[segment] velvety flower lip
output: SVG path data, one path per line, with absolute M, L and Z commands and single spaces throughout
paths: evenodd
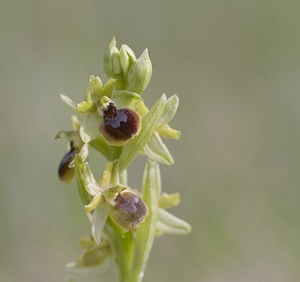
M 133 138 L 139 133 L 140 129 L 140 123 L 141 123 L 139 114 L 128 108 L 117 109 L 114 103 L 110 102 L 107 108 L 103 110 L 103 121 L 100 126 L 100 130 L 108 144 L 116 146 L 120 146 L 123 145 Z

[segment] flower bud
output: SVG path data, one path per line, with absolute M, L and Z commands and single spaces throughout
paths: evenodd
M 105 53 L 104 58 L 104 69 L 106 73 L 109 77 L 117 78 L 118 75 L 121 74 L 122 68 L 121 69 L 120 57 L 120 53 L 117 47 L 116 46 L 116 41 L 115 36 L 111 41 Z
M 123 228 L 129 230 L 139 228 L 140 224 L 144 222 L 148 214 L 148 209 L 146 205 L 140 197 L 131 192 L 126 191 L 118 194 L 114 201 L 115 205 L 111 208 L 110 215 L 111 219 L 118 225 Z
M 140 118 L 139 114 L 128 108 L 124 108 L 118 110 L 113 102 L 110 102 L 107 108 L 103 112 L 103 121 L 100 126 L 100 130 L 103 136 L 109 145 L 118 146 L 123 145 L 138 134 L 140 130 Z
M 120 49 L 120 61 L 124 78 L 126 78 L 129 70 L 132 65 L 136 60 L 136 57 L 132 49 L 128 46 L 124 44 L 123 44 Z
M 151 79 L 152 73 L 152 65 L 148 54 L 148 50 L 146 49 L 142 54 L 135 62 L 131 67 L 128 73 L 127 80 L 126 90 L 132 91 L 141 94 L 147 87 Z

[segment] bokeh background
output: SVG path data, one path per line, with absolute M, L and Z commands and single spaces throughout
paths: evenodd
M 53 141 L 58 130 L 70 128 L 70 110 L 59 100 L 59 93 L 63 93 L 78 101 L 82 99 L 90 75 L 95 74 L 106 80 L 102 65 L 104 52 L 111 38 L 115 35 L 119 44 L 126 43 L 139 55 L 145 48 L 149 49 L 154 69 L 152 81 L 144 95 L 149 106 L 164 92 L 169 96 L 175 93 L 180 96 L 181 105 L 171 125 L 182 130 L 182 137 L 179 142 L 167 141 L 176 161 L 175 166 L 162 168 L 163 187 L 166 192 L 182 192 L 181 206 L 172 209 L 173 213 L 189 221 L 193 226 L 193 231 L 188 237 L 164 236 L 156 240 L 144 281 L 267 282 L 300 281 L 300 188 L 300 132 L 299 128 L 300 78 L 300 1 L 283 1 L 261 0 L 246 1 L 228 0 L 145 1 L 141 0 L 126 1 L 14 0 L 0 3 L 0 98 L 1 151 L 0 228 L 0 281 L 47 282 L 66 281 L 65 264 L 80 255 L 79 238 L 89 233 L 89 226 L 73 184 L 66 186 L 58 181 L 56 173 L 58 163 L 66 149 L 65 141 Z M 80 277 L 78 281 L 117 281 L 117 269 L 113 264 L 99 277 Z M 145 159 L 141 158 L 132 167 L 129 181 L 134 187 L 139 185 Z M 95 170 L 101 171 L 102 161 Z

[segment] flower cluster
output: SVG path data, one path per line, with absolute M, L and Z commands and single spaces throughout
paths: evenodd
M 114 37 L 108 47 L 104 57 L 104 70 L 109 78 L 105 84 L 96 75 L 90 77 L 84 100 L 78 103 L 73 102 L 68 96 L 61 95 L 62 100 L 76 113 L 72 117 L 73 131 L 61 131 L 57 134 L 57 138 L 66 138 L 69 145 L 68 151 L 63 157 L 59 165 L 58 173 L 60 180 L 69 183 L 75 175 L 78 191 L 91 224 L 91 237 L 83 239 L 82 244 L 85 249 L 83 256 L 73 263 L 68 264 L 68 269 L 72 271 L 80 271 L 94 268 L 104 263 L 110 258 L 114 258 L 120 269 L 120 275 L 121 281 L 141 281 L 141 275 L 144 271 L 152 245 L 155 236 L 166 233 L 175 234 L 186 234 L 190 232 L 191 228 L 189 224 L 166 211 L 169 207 L 179 204 L 179 193 L 169 194 L 161 193 L 161 185 L 159 164 L 172 165 L 174 161 L 163 140 L 169 138 L 176 139 L 180 138 L 180 132 L 170 127 L 169 123 L 176 113 L 179 102 L 178 96 L 174 95 L 167 99 L 165 94 L 149 109 L 144 103 L 142 96 L 150 81 L 152 73 L 152 66 L 147 49 L 137 58 L 132 50 L 126 45 L 122 45 L 119 50 L 116 46 L 116 41 Z M 138 155 L 146 155 L 148 159 L 145 169 L 142 186 L 139 190 L 134 189 L 127 184 L 127 168 Z M 107 158 L 107 163 L 99 180 L 95 179 L 88 160 L 90 146 Z

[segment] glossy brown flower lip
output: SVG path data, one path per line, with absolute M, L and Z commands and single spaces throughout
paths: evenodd
M 140 128 L 140 118 L 139 114 L 128 108 L 117 109 L 114 103 L 110 102 L 107 109 L 103 110 L 103 121 L 100 126 L 100 130 L 105 138 L 109 143 L 113 143 L 113 145 L 122 145 L 128 140 L 135 136 L 138 132 Z

